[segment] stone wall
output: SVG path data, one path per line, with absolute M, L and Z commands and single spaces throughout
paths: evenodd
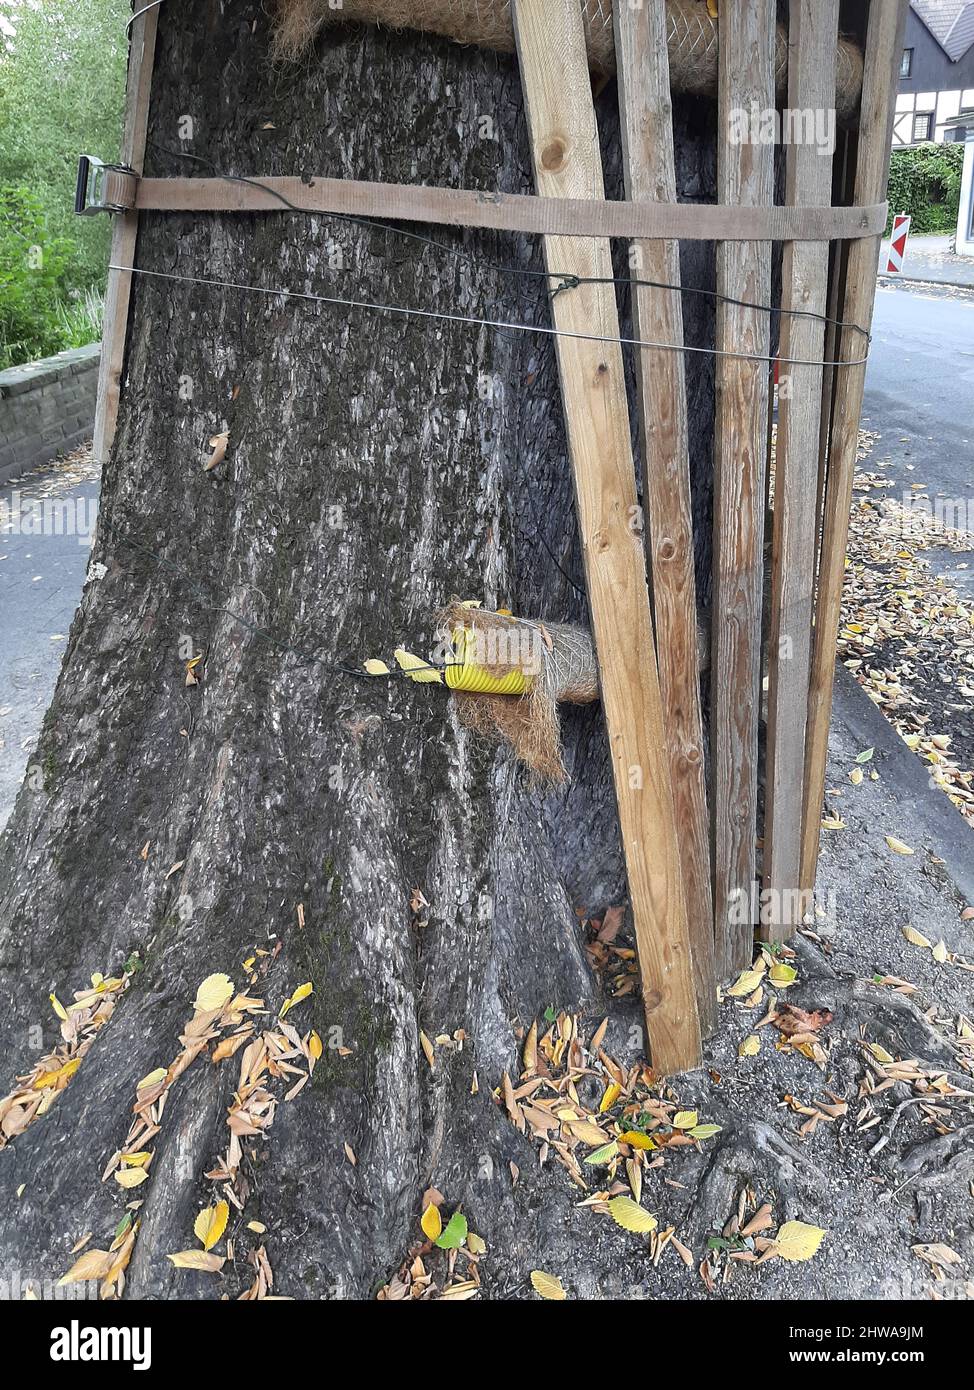
M 74 448 L 92 435 L 96 399 L 100 345 L 96 343 L 0 372 L 0 484 Z

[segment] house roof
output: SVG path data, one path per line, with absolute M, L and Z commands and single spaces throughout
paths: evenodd
M 974 43 L 974 0 L 911 0 L 911 7 L 953 63 L 959 61 Z

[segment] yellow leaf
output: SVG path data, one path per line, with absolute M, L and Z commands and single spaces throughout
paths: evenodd
M 551 1301 L 563 1301 L 567 1299 L 567 1294 L 559 1278 L 539 1270 L 533 1270 L 530 1275 L 531 1283 L 535 1290 L 543 1299 Z
M 657 1219 L 645 1210 L 631 1198 L 623 1196 L 612 1198 L 608 1203 L 608 1208 L 613 1220 L 625 1230 L 641 1234 L 653 1231 L 657 1225 Z
M 857 786 L 862 783 L 864 774 L 861 767 L 856 767 L 848 773 L 848 777 L 851 783 Z
M 908 924 L 902 927 L 902 933 L 906 940 L 912 944 L 922 948 L 929 949 L 932 944 L 928 938 Z
M 808 1260 L 815 1255 L 826 1233 L 823 1229 L 798 1221 L 788 1221 L 779 1229 L 775 1242 L 776 1253 L 785 1260 L 795 1262 Z
M 871 1043 L 868 1045 L 870 1051 L 877 1061 L 884 1065 L 888 1065 L 893 1063 L 895 1059 L 887 1050 L 877 1043 Z
M 681 1111 L 676 1114 L 671 1122 L 674 1128 L 679 1129 L 689 1129 L 694 1127 L 698 1122 L 698 1115 L 696 1111 Z
M 148 1179 L 148 1174 L 143 1167 L 133 1167 L 116 1170 L 114 1174 L 115 1181 L 122 1187 L 127 1189 L 136 1187 Z
M 313 993 L 313 985 L 310 981 L 297 987 L 282 1007 L 279 1016 L 282 1020 L 290 1010 Z
M 654 1150 L 656 1146 L 655 1142 L 647 1135 L 639 1131 L 627 1131 L 619 1136 L 619 1141 L 627 1144 L 632 1148 L 644 1150 Z
M 748 1057 L 757 1055 L 760 1050 L 761 1044 L 761 1038 L 756 1034 L 750 1034 L 740 1044 L 738 1050 L 739 1055 Z
M 829 830 L 840 830 L 846 827 L 846 822 L 840 817 L 824 817 L 821 821 L 821 828 Z
M 385 663 L 377 659 L 369 659 L 363 662 L 365 672 L 371 676 L 385 676 L 390 674 L 389 669 Z
M 192 1249 L 167 1255 L 176 1268 L 196 1270 L 206 1272 L 219 1272 L 225 1261 L 224 1257 L 198 1249 Z
M 166 1069 L 161 1067 L 155 1069 L 144 1077 L 141 1081 L 137 1083 L 136 1090 L 140 1091 L 156 1085 L 165 1080 L 167 1073 Z
M 263 1223 L 256 1221 L 251 1221 L 247 1223 L 247 1229 L 259 1234 L 265 1233 L 267 1228 Z
M 198 987 L 194 1003 L 194 1007 L 197 1011 L 206 1012 L 222 1009 L 232 996 L 235 991 L 231 980 L 226 974 L 218 973 L 208 976 Z
M 209 1251 L 219 1241 L 225 1230 L 229 1214 L 229 1207 L 227 1201 L 219 1201 L 214 1206 L 208 1207 L 199 1212 L 194 1223 L 194 1233 L 203 1245 L 205 1251 Z
M 941 939 L 933 949 L 933 957 L 938 963 L 942 964 L 946 962 L 948 958 L 948 951 L 945 942 Z
M 67 1021 L 68 1016 L 67 1013 L 55 994 L 51 992 L 49 999 L 56 1014 L 62 1021 Z
M 114 1257 L 111 1252 L 98 1249 L 85 1251 L 71 1267 L 68 1272 L 59 1279 L 58 1287 L 71 1283 L 103 1278 L 112 1264 Z
M 776 962 L 772 967 L 769 973 L 769 978 L 771 982 L 779 987 L 786 987 L 795 982 L 797 978 L 797 970 L 793 967 L 781 962 Z
M 420 1030 L 419 1037 L 422 1049 L 431 1070 L 433 1070 L 435 1065 L 435 1054 L 433 1045 L 424 1031 Z
M 429 1240 L 434 1241 L 439 1237 L 442 1231 L 442 1221 L 438 1207 L 432 1201 L 422 1214 L 421 1223 L 422 1230 Z
M 916 852 L 912 848 L 894 836 L 887 835 L 885 838 L 887 844 L 894 852 L 900 855 L 912 855 Z
M 763 970 L 752 969 L 743 971 L 736 982 L 728 991 L 729 997 L 743 997 L 751 993 L 760 983 L 764 974 Z
M 135 1152 L 121 1153 L 121 1163 L 129 1167 L 144 1167 L 152 1155 L 151 1151 L 139 1151 Z
M 469 1251 L 475 1255 L 482 1255 L 486 1253 L 487 1247 L 485 1242 L 482 1237 L 470 1231 L 467 1237 L 466 1244 Z
M 605 1113 L 615 1102 L 621 1094 L 623 1088 L 617 1083 L 613 1082 L 607 1086 L 600 1103 L 599 1109 L 600 1113 Z
M 718 17 L 718 0 L 707 0 L 707 9 L 709 17 L 716 20 Z
M 393 654 L 401 670 L 411 679 L 419 683 L 442 683 L 442 673 L 428 662 L 401 648 L 397 648 Z
M 311 1056 L 316 1060 L 320 1059 L 323 1051 L 323 1046 L 322 1041 L 317 1031 L 312 1030 L 308 1043 L 308 1049 Z

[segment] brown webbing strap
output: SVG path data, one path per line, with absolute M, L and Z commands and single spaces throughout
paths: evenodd
M 323 178 L 267 177 L 250 183 L 218 178 L 136 178 L 132 175 L 112 174 L 109 182 L 111 200 L 143 211 L 254 212 L 287 210 L 282 198 L 296 210 L 550 235 L 717 241 L 821 241 L 855 239 L 883 234 L 888 209 L 885 202 L 861 207 L 749 207 L 706 204 L 641 203 L 551 198 L 456 189 Z

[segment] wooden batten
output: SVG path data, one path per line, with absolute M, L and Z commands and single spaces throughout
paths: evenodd
M 814 890 L 825 787 L 829 729 L 847 540 L 865 376 L 865 365 L 844 365 L 836 370 L 828 462 L 808 707 L 802 815 L 800 882 L 806 893 Z M 863 88 L 854 180 L 855 202 L 883 195 L 888 178 L 897 71 L 906 19 L 907 0 L 871 0 L 868 17 Z M 880 237 L 869 237 L 849 244 L 840 316 L 843 321 L 869 327 L 873 313 Z M 843 329 L 839 334 L 838 359 L 849 364 L 865 355 L 863 335 Z
M 700 1036 L 684 898 L 643 548 L 634 520 L 639 515 L 621 346 L 616 342 L 595 342 L 564 336 L 555 340 L 591 615 L 637 942 L 653 1067 L 664 1074 L 695 1067 L 700 1061 Z M 603 198 L 603 177 L 580 10 L 576 0 L 553 0 L 543 5 L 514 2 L 513 13 L 537 192 L 544 197 Z M 555 327 L 565 332 L 593 332 L 618 339 L 619 325 L 613 284 L 586 284 L 559 293 L 551 302 Z M 543 246 L 549 271 L 612 279 L 609 241 L 546 235 Z
M 764 881 L 770 910 L 761 932 L 766 939 L 788 939 L 801 923 L 808 905 L 799 880 L 806 733 L 818 525 L 817 513 L 825 322 L 828 300 L 829 245 L 825 242 L 785 243 L 782 268 L 782 316 L 775 476 L 771 615 L 768 662 L 769 678 L 764 847 Z M 792 111 L 831 112 L 834 130 L 835 52 L 838 30 L 838 0 L 790 0 L 788 105 Z M 786 201 L 794 206 L 810 195 L 829 200 L 832 192 L 832 160 L 815 142 L 790 143 L 786 147 Z M 797 316 L 790 309 L 821 317 Z M 788 365 L 789 357 L 806 363 Z
M 103 328 L 92 451 L 97 462 L 105 463 L 113 440 L 117 418 L 128 321 L 132 275 L 126 269 L 113 269 L 108 272 L 103 315 Z M 130 166 L 138 175 L 142 171 L 146 142 L 149 104 L 159 11 L 157 7 L 139 14 L 131 24 L 123 132 L 119 163 Z M 129 210 L 114 217 L 109 264 L 117 268 L 134 265 L 139 216 L 136 210 Z
M 761 661 L 762 588 L 769 376 L 768 363 L 727 357 L 717 360 L 716 389 L 711 689 L 711 804 L 713 809 L 714 895 L 717 972 L 723 977 L 752 963 L 753 942 L 750 905 L 755 873 Z M 732 112 L 774 108 L 775 0 L 751 0 L 747 3 L 719 6 L 718 203 L 768 207 L 773 201 L 773 146 L 748 145 L 746 160 L 731 134 Z M 721 243 L 717 251 L 717 289 L 721 295 L 768 306 L 771 292 L 771 242 Z M 717 314 L 717 349 L 767 356 L 770 348 L 769 313 L 720 301 Z
M 684 360 L 679 353 L 644 349 L 635 357 L 638 409 L 644 473 L 644 508 L 666 741 L 701 1030 L 706 1037 L 713 1030 L 716 1014 L 710 840 L 698 663 L 693 534 Z M 614 8 L 617 69 L 626 197 L 633 202 L 677 202 L 664 0 L 646 0 L 640 9 L 617 3 Z M 679 344 L 684 340 L 680 289 L 655 289 L 633 283 L 633 335 L 639 339 Z M 672 240 L 641 240 L 631 243 L 632 278 L 680 285 L 679 242 Z

